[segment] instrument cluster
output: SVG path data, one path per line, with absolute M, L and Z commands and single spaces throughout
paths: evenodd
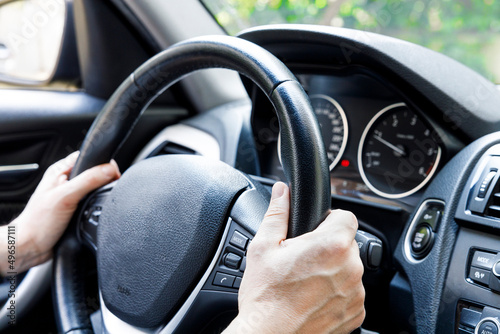
M 397 92 L 386 85 L 383 81 L 363 73 L 357 73 L 339 76 L 319 74 L 302 74 L 298 73 L 297 77 L 309 95 L 320 126 L 327 154 L 331 178 L 332 194 L 356 198 L 387 205 L 415 205 L 420 193 L 444 163 L 446 148 L 442 137 L 446 132 L 428 116 L 429 110 L 422 110 L 404 100 Z M 261 165 L 262 176 L 278 180 L 285 180 L 280 160 L 279 135 L 274 138 L 266 138 L 267 152 L 261 159 L 265 160 Z

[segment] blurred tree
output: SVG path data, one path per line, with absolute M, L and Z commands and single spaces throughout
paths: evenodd
M 493 81 L 500 82 L 500 9 L 500 1 L 490 0 L 464 0 L 458 1 L 416 0 L 202 0 L 218 21 L 229 33 L 234 35 L 241 30 L 253 26 L 277 23 L 298 23 L 319 24 L 340 27 L 351 28 L 380 33 L 409 41 L 443 53 L 467 65 Z

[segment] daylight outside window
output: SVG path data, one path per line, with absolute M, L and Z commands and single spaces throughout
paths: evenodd
M 416 43 L 445 54 L 474 69 L 493 82 L 500 83 L 500 0 L 467 0 L 461 1 L 411 0 L 201 0 L 212 13 L 220 25 L 233 35 L 246 28 L 260 25 L 282 23 L 305 23 L 357 29 L 379 33 Z
M 17 84 L 39 85 L 45 83 L 51 79 L 55 71 L 59 56 L 63 34 L 65 17 L 65 0 L 0 0 L 0 81 Z

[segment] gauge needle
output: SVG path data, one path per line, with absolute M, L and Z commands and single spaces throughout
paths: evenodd
M 380 137 L 376 135 L 374 135 L 375 140 L 376 139 L 385 145 L 390 148 L 394 151 L 398 153 L 403 156 L 406 155 L 405 151 L 392 144 Z

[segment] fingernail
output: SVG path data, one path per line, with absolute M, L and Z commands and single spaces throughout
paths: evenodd
M 115 166 L 118 172 L 118 175 L 121 175 L 121 173 L 119 169 L 119 167 L 117 163 L 113 158 L 110 162 L 111 164 Z
M 285 184 L 281 182 L 276 182 L 272 189 L 272 193 L 271 200 L 273 200 L 279 198 L 283 196 L 287 187 L 286 186 Z
M 76 160 L 76 157 L 77 159 L 80 153 L 80 151 L 76 151 L 67 156 L 68 159 L 71 160 Z
M 115 176 L 115 170 L 113 166 L 109 164 L 107 164 L 101 167 L 101 172 L 109 178 Z

